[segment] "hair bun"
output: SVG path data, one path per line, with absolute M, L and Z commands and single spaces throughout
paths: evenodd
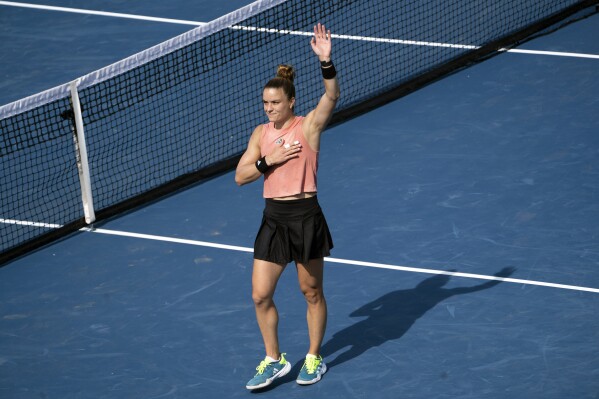
M 294 67 L 290 65 L 285 65 L 283 64 L 278 66 L 277 72 L 276 76 L 282 78 L 286 79 L 292 82 L 293 83 L 295 76 L 295 72 Z

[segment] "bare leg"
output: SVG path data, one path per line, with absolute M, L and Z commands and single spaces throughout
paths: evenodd
M 307 302 L 307 320 L 310 343 L 310 347 L 308 353 L 315 355 L 319 355 L 326 328 L 327 318 L 327 306 L 323 291 L 323 273 L 324 259 L 311 259 L 307 265 L 298 263 L 296 264 L 300 288 Z
M 256 317 L 264 342 L 266 354 L 274 359 L 279 359 L 280 354 L 278 338 L 278 323 L 279 319 L 278 314 L 273 298 L 277 283 L 283 271 L 285 266 L 261 260 L 254 260 L 252 279 L 252 297 L 255 305 Z

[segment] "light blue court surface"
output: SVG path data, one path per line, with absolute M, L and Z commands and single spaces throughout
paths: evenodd
M 295 368 L 271 389 L 255 394 L 244 388 L 264 354 L 251 299 L 251 249 L 262 211 L 261 184 L 236 187 L 232 171 L 96 226 L 96 231 L 79 233 L 0 267 L 0 398 L 49 398 L 385 398 L 599 399 L 599 72 L 599 59 L 552 55 L 505 53 L 455 74 L 381 108 L 328 130 L 323 139 L 318 193 L 336 245 L 326 265 L 326 292 L 330 316 L 322 353 L 331 368 L 319 384 L 301 388 L 294 381 L 308 346 L 304 304 L 291 264 L 281 280 L 276 299 L 280 314 L 280 344 Z M 18 98 L 69 80 L 190 28 L 176 25 L 0 6 L 2 47 L 16 46 L 14 37 L 30 50 L 14 57 L 19 65 L 34 59 L 37 66 L 11 67 L 2 61 L 2 85 L 19 89 Z M 197 14 L 182 2 L 85 2 L 62 2 L 51 5 L 205 21 L 228 11 L 229 2 L 199 3 Z M 520 49 L 599 55 L 599 18 L 598 14 L 522 45 Z M 102 39 L 104 44 L 78 53 L 85 66 L 70 67 L 49 43 L 75 35 Z M 75 21 L 83 19 L 85 30 L 64 31 Z M 4 90 L 3 103 L 12 101 L 13 89 Z

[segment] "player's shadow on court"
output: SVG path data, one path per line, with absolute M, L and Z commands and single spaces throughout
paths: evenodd
M 352 312 L 350 317 L 368 317 L 336 333 L 325 343 L 321 350 L 322 355 L 327 361 L 327 366 L 332 367 L 354 359 L 370 349 L 381 345 L 388 341 L 399 339 L 408 331 L 415 322 L 429 310 L 444 300 L 456 295 L 466 294 L 490 288 L 500 283 L 502 281 L 492 280 L 478 285 L 467 287 L 443 288 L 448 282 L 451 276 L 445 275 L 435 275 L 419 283 L 415 288 L 390 292 Z M 504 268 L 494 276 L 501 277 L 508 277 L 516 270 L 512 268 Z M 333 359 L 330 357 L 344 348 L 350 348 Z

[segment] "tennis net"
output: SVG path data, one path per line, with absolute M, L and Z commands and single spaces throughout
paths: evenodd
M 303 114 L 313 107 L 323 90 L 318 65 L 308 43 L 314 23 L 321 22 L 334 31 L 333 55 L 343 93 L 332 123 L 340 122 L 408 93 L 459 68 L 498 53 L 528 37 L 596 4 L 598 0 L 466 0 L 441 2 L 434 0 L 266 0 L 257 2 L 126 59 L 43 93 L 0 107 L 0 129 L 1 135 L 0 264 L 67 234 L 172 191 L 234 167 L 254 127 L 263 121 L 261 109 L 261 88 L 273 75 L 279 62 L 296 66 L 297 114 Z

